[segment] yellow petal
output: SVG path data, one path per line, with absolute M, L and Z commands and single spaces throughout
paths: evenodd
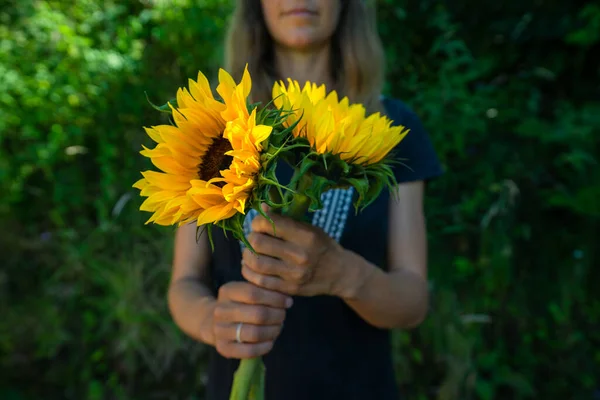
M 204 95 L 204 97 L 212 99 L 213 97 L 214 99 L 212 92 L 209 81 L 208 80 L 204 74 L 200 71 L 198 73 L 197 80 L 194 84 L 195 89 L 193 90 L 197 90 Z
M 246 64 L 242 78 L 240 85 L 239 85 L 242 89 L 242 94 L 243 98 L 247 98 L 249 95 L 251 91 L 252 83 L 248 69 L 248 64 Z
M 191 188 L 196 190 L 199 192 L 197 193 L 216 194 L 221 193 L 221 189 L 219 187 L 210 184 L 206 181 L 198 179 L 191 181 Z
M 247 197 L 240 197 L 236 199 L 237 200 L 233 203 L 234 205 L 234 209 L 238 211 L 240 213 L 245 214 L 246 209 L 245 211 Z
M 140 151 L 140 154 L 144 155 L 144 156 L 149 158 L 156 157 L 171 156 L 171 152 L 168 147 L 164 146 L 158 146 L 154 149 L 149 149 L 142 145 L 142 146 L 144 150 Z
M 196 102 L 196 101 L 190 93 L 186 88 L 181 88 L 177 90 L 176 97 L 177 105 L 179 109 L 186 108 L 194 107 Z
M 210 140 L 220 136 L 225 128 L 225 122 L 219 114 L 210 112 L 209 110 L 199 109 L 187 109 L 182 111 L 182 113 L 185 117 L 187 121 L 182 123 L 190 126 L 189 131 L 184 133 L 190 137 L 190 141 L 194 139 L 200 143 L 206 143 L 207 140 Z
M 252 141 L 255 145 L 257 150 L 260 151 L 262 150 L 262 142 L 268 139 L 274 129 L 270 126 L 262 125 L 258 125 L 253 128 L 251 132 Z
M 149 184 L 145 178 L 141 178 L 132 185 L 132 187 L 142 190 Z
M 192 157 L 197 156 L 201 151 L 205 150 L 206 146 L 202 146 L 195 138 L 184 135 L 181 130 L 176 127 L 167 125 L 162 125 L 155 128 L 160 132 L 164 140 L 164 144 L 175 153 L 183 153 Z M 174 119 L 183 118 L 182 116 Z
M 141 173 L 148 181 L 149 183 L 158 187 L 162 189 L 176 191 L 187 191 L 190 187 L 190 181 L 188 177 L 169 174 L 162 173 L 153 171 L 146 171 Z
M 224 199 L 229 202 L 233 202 L 237 199 L 241 197 L 248 197 L 246 196 L 242 196 L 241 194 L 251 189 L 254 183 L 252 179 L 246 179 L 245 183 L 241 185 L 233 185 L 229 184 L 224 187 L 223 190 Z
M 162 143 L 163 141 L 159 131 L 158 131 L 154 128 L 148 128 L 144 127 L 144 129 L 150 138 L 156 142 L 157 143 Z
M 155 166 L 161 170 L 166 173 L 175 175 L 186 176 L 190 179 L 193 179 L 197 177 L 198 171 L 196 167 L 192 168 L 188 168 L 184 167 L 171 157 L 152 157 L 152 162 Z
M 156 224 L 164 226 L 169 226 L 173 224 L 173 212 L 165 212 L 167 213 L 160 214 L 153 222 Z
M 188 80 L 188 86 L 191 94 L 196 101 L 202 102 L 206 99 L 214 99 L 210 86 L 204 86 L 202 78 L 206 79 L 204 75 L 200 71 L 198 77 L 198 82 L 191 79 Z
M 148 184 L 146 187 L 141 190 L 140 195 L 143 197 L 148 197 L 154 194 L 163 191 L 159 187 Z
M 145 200 L 140 207 L 140 211 L 155 211 L 162 207 L 163 211 L 166 207 L 166 202 L 172 200 L 174 196 L 174 193 L 166 191 L 162 191 L 152 195 Z
M 197 225 L 203 225 L 215 222 L 229 218 L 233 216 L 237 211 L 233 207 L 231 203 L 224 202 L 224 203 L 216 205 L 212 207 L 201 212 L 197 220 Z
M 222 97 L 226 105 L 230 100 L 232 95 L 235 89 L 235 82 L 229 73 L 223 69 L 220 69 L 218 74 L 219 80 L 219 84 L 217 88 L 217 92 Z
M 400 132 L 393 136 L 393 138 L 387 147 L 382 147 L 379 151 L 375 151 L 372 157 L 371 162 L 376 163 L 380 161 L 392 150 L 400 143 L 409 132 L 409 129 L 402 129 L 405 127 L 400 127 Z
M 233 121 L 229 121 L 223 135 L 226 138 L 231 142 L 232 148 L 237 149 L 243 147 L 244 138 L 247 134 L 248 130 L 246 124 L 238 119 Z
M 194 187 L 190 189 L 187 193 L 188 196 L 202 208 L 207 209 L 213 207 L 217 205 L 225 202 L 221 189 L 213 185 L 208 186 L 210 187 Z

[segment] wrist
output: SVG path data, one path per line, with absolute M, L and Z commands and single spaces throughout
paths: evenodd
M 333 295 L 341 298 L 346 301 L 349 300 L 355 300 L 361 297 L 361 293 L 370 280 L 371 276 L 378 270 L 374 266 L 359 255 L 351 251 L 344 249 L 338 259 L 338 269 L 339 273 L 333 288 Z
M 206 297 L 201 300 L 200 308 L 202 311 L 202 315 L 201 315 L 198 333 L 198 339 L 202 342 L 206 344 L 211 346 L 215 346 L 216 341 L 214 331 L 214 311 L 217 303 L 216 299 L 210 297 Z
M 168 303 L 170 312 L 176 324 L 185 334 L 193 339 L 210 345 L 214 345 L 215 339 L 214 340 L 213 316 L 216 305 L 216 300 L 210 289 L 198 280 L 184 278 L 172 282 L 169 287 L 168 294 Z

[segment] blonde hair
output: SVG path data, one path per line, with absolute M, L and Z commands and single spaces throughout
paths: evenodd
M 377 31 L 375 9 L 371 1 L 359 0 L 342 0 L 342 8 L 340 19 L 331 43 L 331 74 L 335 83 L 333 88 L 342 96 L 347 96 L 353 102 L 361 102 L 371 111 L 381 111 L 380 97 L 382 89 L 384 73 L 384 53 L 382 44 Z M 253 82 L 254 101 L 268 102 L 271 97 L 272 84 L 276 81 L 287 77 L 279 76 L 274 63 L 273 41 L 265 23 L 260 0 L 237 0 L 237 4 L 230 23 L 226 41 L 225 54 L 225 67 L 236 78 L 240 78 L 247 63 Z

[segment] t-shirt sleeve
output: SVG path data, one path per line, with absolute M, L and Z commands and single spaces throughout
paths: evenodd
M 400 162 L 394 166 L 394 171 L 396 179 L 398 183 L 404 183 L 422 180 L 426 181 L 439 176 L 443 174 L 443 170 L 436 153 L 430 138 L 422 123 L 418 117 L 410 108 L 400 101 L 392 99 L 386 99 L 384 102 L 388 116 L 394 121 L 392 125 L 402 125 L 409 129 L 409 132 L 393 151 L 392 156 Z

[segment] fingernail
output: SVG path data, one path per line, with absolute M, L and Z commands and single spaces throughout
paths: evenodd
M 289 296 L 286 300 L 286 308 L 290 308 L 293 304 L 293 299 L 290 297 Z

